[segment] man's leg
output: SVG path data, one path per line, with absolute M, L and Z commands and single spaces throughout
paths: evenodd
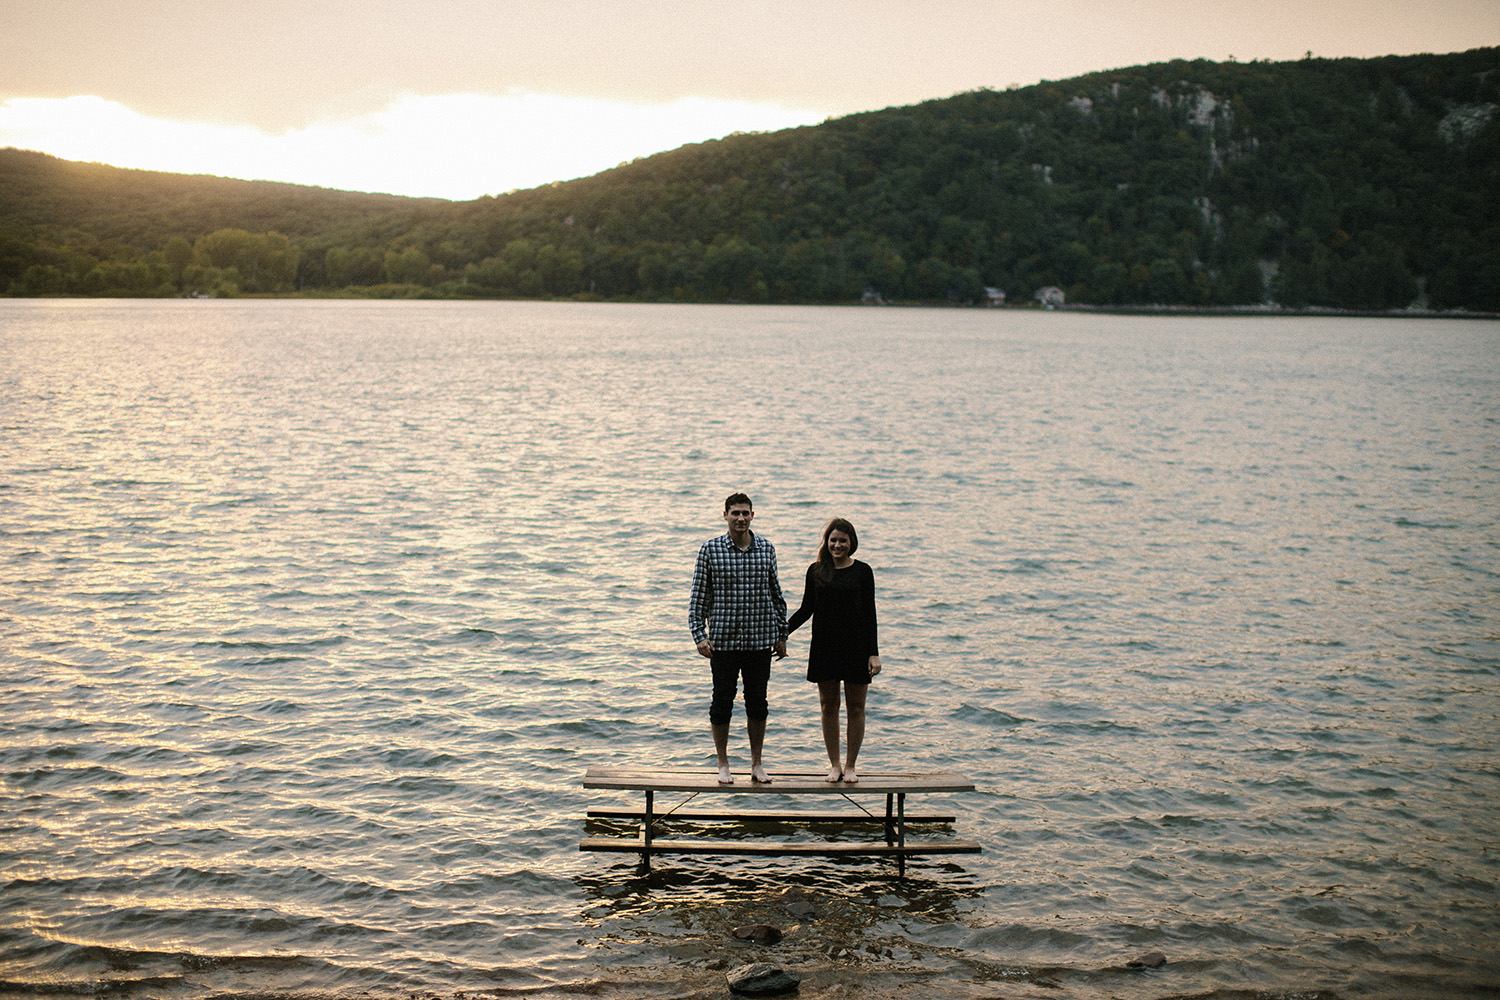
M 761 783 L 770 783 L 770 778 L 761 763 L 762 750 L 768 714 L 767 691 L 771 661 L 771 650 L 748 654 L 743 662 L 743 672 L 747 729 L 752 761 L 751 770 L 752 780 Z
M 760 765 L 766 725 L 766 718 L 756 720 L 747 720 L 747 731 L 752 761 L 752 769 Z
M 738 666 L 732 655 L 716 652 L 710 660 L 713 680 L 713 695 L 709 713 L 718 767 L 718 781 L 722 784 L 733 784 L 734 780 L 730 770 L 727 752 L 729 726 L 739 673 Z

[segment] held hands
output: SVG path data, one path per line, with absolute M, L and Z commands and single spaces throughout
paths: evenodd
M 868 670 L 871 677 L 880 673 L 882 668 L 881 660 L 878 655 L 873 655 L 869 657 L 868 666 Z
M 774 645 L 773 650 L 774 657 L 777 661 L 787 656 L 786 641 L 781 639 Z

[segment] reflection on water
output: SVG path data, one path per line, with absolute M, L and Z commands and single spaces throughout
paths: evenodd
M 804 995 L 1093 996 L 1488 996 L 1499 990 L 1497 695 L 1500 324 L 1481 322 L 1114 317 L 1031 312 L 446 303 L 8 302 L 0 305 L 0 734 L 0 991 L 155 995 L 578 991 L 624 996 L 723 996 L 723 969 L 763 954 L 804 974 Z M 644 876 L 630 858 L 578 853 L 587 808 L 618 803 L 580 787 L 591 763 L 709 766 L 706 677 L 685 630 L 691 560 L 732 489 L 749 491 L 793 592 L 828 516 L 850 516 L 876 574 L 885 670 L 871 691 L 868 770 L 954 769 L 978 791 L 908 804 L 955 815 L 950 835 L 982 842 L 983 855 L 914 859 L 904 881 L 883 861 L 664 857 Z M 816 770 L 824 754 L 798 637 L 773 673 L 771 771 Z M 788 937 L 768 951 L 730 938 L 736 924 L 782 925 Z M 1153 949 L 1170 962 L 1144 974 L 1121 963 Z M 852 830 L 797 828 L 791 837 L 857 836 Z

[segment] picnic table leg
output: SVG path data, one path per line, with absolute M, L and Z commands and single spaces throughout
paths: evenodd
M 642 839 L 643 843 L 642 862 L 645 869 L 649 871 L 651 862 L 651 848 L 653 820 L 653 791 L 648 788 L 645 792 L 645 807 L 642 825 Z
M 898 845 L 902 850 L 898 857 L 898 876 L 904 877 L 906 862 L 906 856 L 904 852 L 904 803 L 905 793 L 901 792 L 897 794 L 897 839 Z
M 886 797 L 886 806 L 884 824 L 884 833 L 887 846 L 892 846 L 894 843 L 895 833 L 893 815 L 893 809 L 894 793 L 887 792 Z

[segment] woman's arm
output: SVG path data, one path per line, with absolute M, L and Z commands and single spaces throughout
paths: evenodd
M 804 592 L 801 607 L 788 619 L 787 626 L 788 635 L 814 616 L 816 608 L 816 573 L 817 563 L 810 565 L 806 574 Z

